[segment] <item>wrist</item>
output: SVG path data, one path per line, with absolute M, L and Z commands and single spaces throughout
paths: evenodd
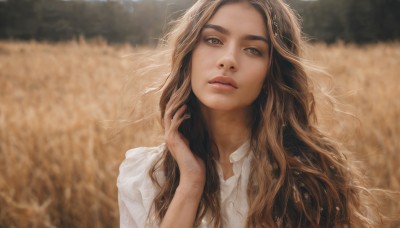
M 203 184 L 191 183 L 180 183 L 177 188 L 175 192 L 185 197 L 200 199 L 204 190 L 204 186 Z

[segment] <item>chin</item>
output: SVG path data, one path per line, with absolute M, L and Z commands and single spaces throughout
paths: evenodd
M 200 103 L 202 106 L 202 108 L 208 109 L 216 111 L 231 111 L 240 110 L 248 108 L 248 106 L 240 105 L 236 103 L 236 104 L 231 103 L 226 101 L 208 101 L 204 102 L 200 101 Z

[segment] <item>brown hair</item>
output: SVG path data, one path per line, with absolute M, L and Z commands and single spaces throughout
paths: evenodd
M 186 104 L 191 112 L 191 118 L 182 124 L 180 131 L 188 140 L 192 151 L 204 160 L 206 167 L 206 183 L 194 225 L 198 225 L 208 211 L 213 216 L 215 227 L 221 227 L 220 186 L 215 160 L 211 151 L 212 140 L 209 136 L 199 109 L 198 102 L 191 89 L 190 82 L 192 51 L 197 43 L 203 26 L 224 3 L 247 2 L 257 9 L 264 18 L 268 33 L 272 52 L 271 66 L 265 81 L 264 88 L 253 104 L 253 117 L 251 129 L 251 149 L 254 157 L 247 190 L 249 208 L 246 227 L 332 227 L 348 225 L 374 226 L 374 221 L 367 219 L 368 205 L 362 201 L 370 193 L 363 187 L 361 176 L 347 161 L 338 145 L 319 131 L 317 127 L 314 97 L 301 55 L 302 39 L 297 18 L 289 6 L 278 0 L 198 0 L 179 20 L 169 36 L 172 45 L 171 68 L 159 105 L 163 117 L 167 102 L 172 99 L 172 106 L 176 109 Z M 179 183 L 179 168 L 167 148 L 160 159 L 156 161 L 149 173 L 154 183 L 160 188 L 153 202 L 153 211 L 159 223 L 163 219 Z M 158 169 L 163 169 L 165 181 L 162 185 L 156 176 Z

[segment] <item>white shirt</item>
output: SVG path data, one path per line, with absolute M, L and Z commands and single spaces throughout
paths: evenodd
M 166 144 L 163 144 L 157 147 L 142 147 L 129 150 L 126 153 L 126 157 L 120 166 L 120 172 L 117 180 L 119 208 L 120 212 L 120 228 L 133 228 L 156 227 L 156 224 L 151 224 L 156 220 L 147 218 L 157 190 L 152 182 L 148 174 L 149 170 L 153 164 L 153 162 L 161 156 Z M 230 161 L 233 165 L 233 169 L 234 175 L 226 180 L 224 180 L 222 170 L 220 166 L 217 167 L 221 186 L 221 206 L 222 226 L 228 228 L 245 227 L 248 209 L 247 194 L 247 186 L 250 170 L 250 162 L 252 158 L 249 145 L 249 140 L 230 155 Z M 202 228 L 207 227 L 211 227 L 210 216 L 206 215 L 200 226 Z M 163 174 L 158 173 L 157 176 L 162 184 L 164 183 Z

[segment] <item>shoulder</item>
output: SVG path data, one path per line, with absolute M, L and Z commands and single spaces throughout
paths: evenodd
M 146 227 L 146 220 L 156 193 L 157 189 L 153 183 L 148 173 L 155 160 L 161 157 L 165 148 L 165 144 L 161 145 L 156 147 L 141 147 L 128 150 L 125 155 L 125 158 L 122 162 L 119 168 L 119 174 L 117 179 L 118 197 L 120 216 L 120 227 Z
M 165 148 L 165 143 L 155 147 L 140 147 L 128 150 L 125 155 L 125 159 L 122 162 L 119 168 L 119 175 L 117 181 L 118 188 L 122 184 L 127 182 L 131 182 L 138 181 L 142 180 L 148 176 L 147 174 L 155 160 L 161 157 L 163 152 Z

